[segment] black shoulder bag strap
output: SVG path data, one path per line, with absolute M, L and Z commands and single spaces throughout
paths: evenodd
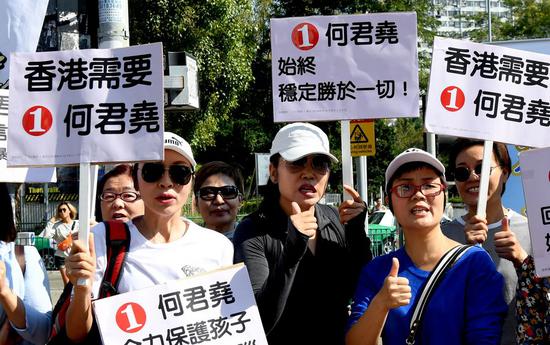
M 420 292 L 420 296 L 417 301 L 415 306 L 410 325 L 410 331 L 405 344 L 411 345 L 415 344 L 416 336 L 420 326 L 426 307 L 436 288 L 443 279 L 446 273 L 459 258 L 463 255 L 465 251 L 471 247 L 470 245 L 458 245 L 444 254 L 428 277 L 426 282 L 423 288 Z

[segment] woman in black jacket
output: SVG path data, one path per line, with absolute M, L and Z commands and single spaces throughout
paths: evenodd
M 306 123 L 295 123 L 283 127 L 272 142 L 270 161 L 270 179 L 265 197 L 259 209 L 240 223 L 233 239 L 235 247 L 235 261 L 246 263 L 263 323 L 270 345 L 285 344 L 343 344 L 349 304 L 361 267 L 371 259 L 370 241 L 366 235 L 364 225 L 366 206 L 356 191 L 348 186 L 344 187 L 354 198 L 341 204 L 339 211 L 332 207 L 318 203 L 326 191 L 331 164 L 339 161 L 329 152 L 328 138 L 325 133 L 317 127 Z

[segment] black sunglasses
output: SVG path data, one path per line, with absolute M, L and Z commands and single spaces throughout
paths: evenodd
M 225 200 L 229 200 L 238 197 L 240 193 L 238 188 L 236 186 L 228 185 L 227 186 L 217 187 L 212 187 L 212 186 L 200 188 L 198 191 L 197 196 L 201 198 L 202 200 L 207 201 L 211 201 L 215 199 L 219 194 Z
M 156 182 L 161 179 L 167 169 L 168 170 L 170 178 L 173 182 L 180 185 L 184 185 L 188 184 L 193 174 L 193 169 L 185 165 L 178 165 L 176 164 L 166 167 L 161 163 L 145 163 L 141 169 L 141 173 L 142 177 L 145 182 L 152 183 Z
M 330 169 L 331 161 L 329 157 L 325 155 L 313 155 L 311 163 L 313 170 L 318 173 L 323 174 L 327 173 Z M 300 171 L 306 167 L 308 160 L 308 156 L 302 158 L 295 161 L 285 161 L 290 170 L 294 172 Z
M 464 182 L 468 180 L 472 172 L 475 172 L 476 175 L 481 176 L 482 165 L 481 163 L 477 165 L 472 170 L 466 167 L 460 166 L 462 167 L 456 167 L 454 171 L 454 176 L 455 180 L 460 182 Z M 490 167 L 490 171 L 489 174 L 490 176 L 493 170 L 499 166 L 494 166 L 496 167 Z

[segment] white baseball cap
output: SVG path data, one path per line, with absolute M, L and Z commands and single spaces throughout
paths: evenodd
M 270 157 L 278 153 L 287 161 L 291 162 L 312 154 L 322 154 L 328 156 L 334 163 L 338 162 L 338 159 L 330 153 L 328 137 L 321 129 L 311 124 L 298 122 L 287 125 L 280 129 L 273 140 L 270 152 Z
M 444 178 L 445 174 L 445 168 L 443 164 L 435 157 L 431 154 L 423 150 L 416 148 L 409 148 L 394 158 L 388 166 L 385 173 L 386 186 L 386 190 L 388 189 L 388 185 L 389 181 L 393 176 L 396 171 L 402 166 L 407 163 L 414 162 L 423 162 L 431 166 L 443 175 Z M 445 183 L 447 181 L 442 181 Z
M 164 132 L 164 149 L 172 150 L 180 154 L 186 158 L 192 165 L 193 169 L 194 169 L 196 165 L 196 161 L 194 159 L 192 150 L 189 144 L 186 140 L 174 133 L 170 132 Z

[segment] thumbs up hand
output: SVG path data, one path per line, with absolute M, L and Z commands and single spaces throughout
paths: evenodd
M 384 282 L 383 286 L 377 295 L 382 301 L 388 310 L 409 304 L 412 297 L 411 290 L 408 279 L 403 277 L 398 277 L 399 267 L 399 261 L 395 256 L 392 260 L 392 265 L 389 273 Z
M 302 212 L 301 208 L 296 202 L 292 202 L 292 214 L 290 215 L 290 219 L 292 223 L 297 230 L 302 233 L 311 238 L 314 238 L 315 236 L 318 225 L 314 214 L 315 208 L 313 204 L 308 210 Z
M 502 221 L 501 231 L 497 232 L 494 236 L 494 243 L 496 252 L 499 257 L 506 259 L 512 262 L 515 267 L 519 267 L 523 262 L 528 255 L 522 247 L 517 238 L 515 234 L 511 229 L 509 223 L 509 219 L 505 216 Z

